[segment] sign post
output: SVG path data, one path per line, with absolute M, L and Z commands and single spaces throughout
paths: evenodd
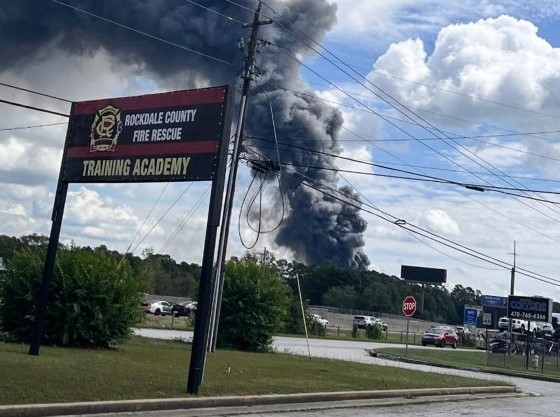
M 409 356 L 408 355 L 408 349 L 409 329 L 409 325 L 410 317 L 413 316 L 416 311 L 416 306 L 417 304 L 415 298 L 412 296 L 407 296 L 403 301 L 402 308 L 402 312 L 407 318 L 406 342 L 405 347 L 405 357 Z
M 488 328 L 492 325 L 491 314 L 492 313 L 483 313 L 483 325 L 485 328 L 485 342 L 487 354 L 488 354 Z

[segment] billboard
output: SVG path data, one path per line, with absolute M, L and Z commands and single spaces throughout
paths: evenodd
M 496 307 L 507 308 L 507 303 L 508 299 L 507 297 L 488 295 L 481 295 L 480 299 L 482 306 L 491 307 Z
M 510 295 L 508 298 L 508 318 L 512 318 L 533 321 L 542 321 L 551 322 L 552 318 L 552 313 L 553 303 L 552 299 L 540 297 L 534 297 L 516 296 Z
M 411 281 L 415 282 L 431 284 L 442 284 L 446 282 L 447 270 L 443 269 L 429 268 L 414 266 L 401 265 L 401 278 L 407 281 Z
M 182 181 L 209 181 L 215 176 L 219 145 L 223 138 L 228 87 L 220 86 L 205 89 L 185 90 L 166 93 L 106 99 L 73 103 L 62 166 L 62 182 L 159 182 Z

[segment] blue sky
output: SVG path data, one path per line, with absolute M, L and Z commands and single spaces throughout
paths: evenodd
M 338 0 L 337 23 L 326 35 L 322 44 L 372 82 L 353 80 L 318 57 L 304 56 L 304 62 L 326 79 L 367 105 L 367 109 L 303 68 L 300 74 L 323 100 L 340 103 L 345 125 L 340 134 L 343 156 L 460 182 L 535 189 L 554 192 L 558 190 L 560 149 L 557 133 L 502 136 L 506 133 L 549 132 L 560 131 L 560 6 L 555 2 L 500 1 L 496 2 L 464 1 L 460 2 L 400 0 L 393 2 Z M 347 173 L 339 182 L 349 181 L 372 205 L 398 218 L 484 254 L 508 262 L 512 261 L 513 241 L 517 242 L 519 266 L 545 277 L 560 279 L 555 261 L 560 243 L 560 206 L 486 191 L 482 193 L 454 186 Z M 19 236 L 28 233 L 48 234 L 50 213 L 65 131 L 64 124 L 42 128 L 0 132 L 0 233 Z M 86 245 L 105 245 L 124 252 L 161 192 L 162 197 L 140 235 L 144 235 L 188 185 L 178 184 L 72 185 L 62 233 L 63 241 Z M 88 99 L 184 88 L 180 81 L 164 83 L 147 72 L 114 61 L 108 51 L 97 50 L 88 55 L 72 56 L 56 50 L 31 64 L 17 68 L 1 67 L 0 81 L 70 98 Z M 509 288 L 509 271 L 418 236 L 414 237 L 392 224 L 366 212 L 362 215 L 368 223 L 364 249 L 375 269 L 398 276 L 402 263 L 448 269 L 449 288 L 459 283 L 493 295 L 505 295 Z M 200 263 L 207 199 L 194 212 L 180 236 L 165 248 L 167 239 L 199 201 L 208 185 L 195 184 L 135 250 L 139 254 L 144 247 L 163 248 L 178 260 Z M 4 106 L 0 115 L 0 129 L 37 124 L 61 123 L 63 119 Z M 409 109 L 441 131 L 431 133 L 410 123 L 403 114 L 371 95 L 375 84 L 402 103 L 396 107 L 407 114 Z M 516 286 L 520 294 L 538 294 L 560 299 L 559 287 L 519 275 Z M 70 105 L 2 88 L 0 97 L 68 111 Z M 255 236 L 243 224 L 239 225 L 234 212 L 229 254 L 243 254 L 239 234 L 249 241 Z M 345 160 L 338 168 L 394 175 L 399 173 Z M 286 248 L 274 247 L 270 236 L 263 235 L 255 249 L 272 248 L 280 259 L 294 256 Z M 242 165 L 237 210 L 249 183 L 248 170 Z M 477 138 L 441 141 L 442 132 Z M 560 200 L 555 194 L 529 194 L 534 198 Z M 394 126 L 372 114 L 372 110 L 386 117 Z M 244 0 L 242 4 L 253 8 L 254 1 Z M 428 139 L 423 144 L 409 137 Z M 507 177 L 488 176 L 488 171 Z M 151 42 L 141 37 L 137 42 Z

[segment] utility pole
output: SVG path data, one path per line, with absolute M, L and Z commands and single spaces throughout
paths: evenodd
M 219 238 L 214 285 L 214 300 L 212 310 L 211 332 L 207 349 L 213 351 L 215 350 L 221 306 L 223 287 L 225 259 L 234 197 L 238 165 L 247 111 L 250 85 L 254 71 L 255 61 L 254 56 L 256 51 L 258 39 L 258 32 L 261 25 L 271 24 L 272 20 L 260 21 L 260 15 L 263 2 L 259 1 L 257 8 L 254 14 L 253 23 L 245 25 L 243 27 L 251 27 L 251 34 L 245 62 L 244 71 L 242 76 L 243 80 L 240 108 L 232 155 L 231 165 L 229 173 Z
M 513 266 L 511 270 L 510 292 L 510 295 L 514 295 L 515 274 L 516 264 L 516 241 L 514 240 L 513 262 Z M 512 336 L 512 319 L 508 317 L 509 327 L 510 352 L 511 351 L 512 343 L 513 343 Z
M 510 291 L 510 295 L 514 295 L 515 274 L 516 266 L 516 242 L 514 239 L 514 243 L 513 262 L 513 266 L 511 270 L 511 276 Z

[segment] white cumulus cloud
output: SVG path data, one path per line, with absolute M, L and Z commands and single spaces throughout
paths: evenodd
M 416 223 L 433 232 L 443 234 L 447 236 L 460 236 L 460 229 L 458 223 L 450 217 L 446 211 L 439 209 L 429 209 L 419 215 Z

